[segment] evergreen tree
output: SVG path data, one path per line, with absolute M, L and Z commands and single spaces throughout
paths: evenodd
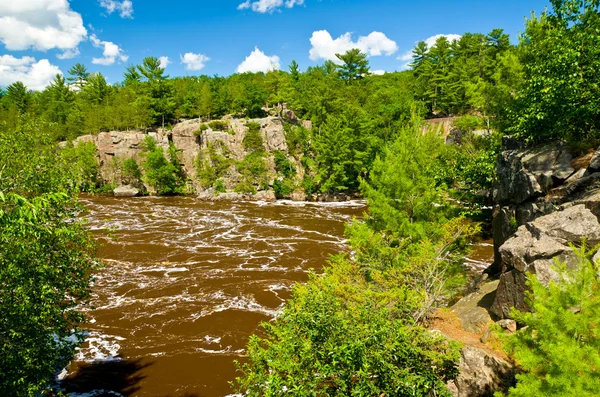
M 369 75 L 369 63 L 366 54 L 362 53 L 359 49 L 352 49 L 343 54 L 336 54 L 336 57 L 343 63 L 337 67 L 339 77 L 350 84 L 357 80 L 359 80 Z

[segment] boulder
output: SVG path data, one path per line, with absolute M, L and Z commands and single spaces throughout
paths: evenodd
M 561 144 L 550 144 L 544 146 L 527 149 L 506 150 L 501 153 L 497 162 L 498 182 L 495 189 L 494 199 L 500 204 L 506 204 L 510 203 L 519 204 L 546 193 L 556 185 L 561 183 L 570 177 L 575 171 L 571 165 L 572 156 Z
M 598 148 L 592 157 L 589 164 L 588 169 L 593 172 L 600 171 L 600 148 Z
M 290 197 L 292 201 L 300 202 L 305 201 L 307 200 L 307 196 L 304 192 L 300 191 L 295 191 L 297 192 L 293 192 Z
M 569 244 L 582 244 L 584 239 L 589 246 L 594 246 L 600 243 L 600 224 L 594 214 L 583 205 L 573 205 L 563 210 L 539 218 L 520 227 L 515 234 L 502 245 L 499 250 L 503 272 L 501 276 L 495 299 L 490 311 L 500 319 L 510 318 L 510 311 L 512 306 L 521 311 L 530 310 L 525 302 L 526 282 L 528 274 L 536 274 L 539 281 L 547 285 L 553 280 L 557 280 L 558 276 L 554 269 L 555 261 L 565 262 L 571 268 L 577 265 L 578 259 Z
M 501 257 L 499 251 L 500 247 L 505 243 L 514 232 L 516 227 L 515 212 L 514 206 L 498 207 L 495 209 L 492 225 L 492 229 L 494 244 L 494 264 L 488 268 L 488 272 L 492 274 L 499 274 L 502 270 Z
M 113 190 L 113 193 L 115 197 L 135 197 L 139 195 L 140 193 L 139 189 L 136 188 L 130 185 L 123 185 L 125 186 L 120 186 Z
M 492 396 L 495 392 L 502 391 L 506 391 L 514 384 L 515 368 L 507 361 L 488 350 L 472 346 L 466 346 L 461 351 L 461 357 L 459 365 L 459 375 L 455 380 L 448 382 L 447 386 L 454 397 L 473 397 Z
M 495 292 L 498 287 L 499 280 L 481 284 L 477 290 L 461 299 L 450 308 L 455 314 L 460 323 L 461 327 L 468 332 L 477 333 L 484 333 L 492 322 L 492 320 L 487 309 L 494 300 Z

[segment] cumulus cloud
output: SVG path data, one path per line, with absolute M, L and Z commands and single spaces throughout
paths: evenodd
M 247 0 L 246 1 L 238 5 L 237 9 L 240 10 L 250 9 L 255 12 L 262 13 L 270 13 L 283 7 L 292 8 L 297 5 L 304 5 L 304 0 L 259 0 L 255 1 Z
M 384 70 L 375 70 L 370 72 L 373 74 L 376 75 L 383 75 L 387 72 Z
M 0 40 L 8 50 L 23 50 L 32 49 L 44 51 L 55 49 L 64 50 L 63 56 L 67 57 L 75 53 L 79 43 L 87 37 L 87 32 L 80 14 L 71 10 L 69 2 L 65 0 L 18 0 L 14 1 L 6 0 L 0 2 Z
M 280 69 L 280 58 L 277 56 L 268 56 L 256 46 L 253 52 L 237 67 L 236 72 L 239 73 L 243 73 L 250 72 L 254 73 L 261 72 L 266 72 Z
M 128 61 L 128 57 L 120 47 L 112 42 L 100 40 L 95 34 L 90 35 L 90 39 L 94 47 L 103 49 L 103 57 L 99 58 L 93 58 L 92 61 L 93 64 L 106 65 L 104 66 L 112 65 L 118 60 L 124 62 Z
M 334 40 L 327 30 L 314 31 L 310 40 L 312 47 L 309 53 L 311 60 L 315 61 L 321 59 L 339 62 L 335 54 L 338 53 L 342 54 L 351 49 L 357 48 L 369 56 L 393 55 L 398 49 L 396 42 L 390 39 L 383 33 L 374 31 L 367 36 L 360 36 L 356 42 L 352 40 L 352 34 L 348 32 Z
M 159 56 L 160 67 L 164 69 L 165 68 L 171 63 L 172 63 L 168 56 L 161 56 L 160 58 Z
M 197 71 L 202 70 L 206 66 L 206 62 L 210 61 L 209 57 L 203 54 L 190 53 L 185 53 L 182 57 L 180 54 L 181 63 L 185 65 L 186 70 Z
M 2 55 L 0 58 L 0 86 L 7 86 L 18 81 L 20 81 L 30 89 L 35 90 L 42 90 L 52 81 L 57 74 L 63 74 L 57 66 L 51 64 L 47 59 L 43 59 L 37 62 L 35 58 L 27 56 L 20 58 L 16 58 L 10 55 Z
M 100 6 L 104 8 L 109 15 L 116 11 L 117 11 L 122 18 L 133 18 L 132 13 L 133 15 L 133 4 L 131 0 L 125 0 L 121 1 L 113 0 L 100 0 Z
M 441 37 L 446 37 L 450 43 L 457 41 L 463 36 L 456 34 L 438 34 L 423 40 L 427 45 L 429 49 L 434 46 L 437 40 Z M 403 62 L 401 69 L 404 70 L 408 69 L 411 66 L 409 66 L 413 59 L 412 55 L 413 55 L 412 49 L 407 51 L 399 56 L 398 59 Z

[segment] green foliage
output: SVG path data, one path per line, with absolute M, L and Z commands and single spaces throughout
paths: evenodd
M 343 54 L 336 54 L 336 57 L 343 63 L 337 67 L 339 77 L 349 83 L 353 83 L 354 81 L 362 79 L 369 75 L 369 63 L 367 59 L 367 55 L 358 49 L 352 49 Z
M 527 21 L 525 31 L 520 41 L 520 49 L 524 72 L 524 85 L 518 96 L 517 107 L 512 119 L 514 124 L 511 130 L 531 141 L 537 142 L 554 139 L 564 139 L 575 141 L 597 138 L 600 130 L 600 96 L 598 71 L 600 67 L 600 48 L 597 44 L 600 40 L 600 5 L 598 1 L 567 0 L 553 0 L 551 12 L 545 12 L 539 17 L 533 16 Z
M 97 149 L 94 143 L 90 142 L 80 142 L 75 146 L 70 145 L 61 151 L 62 161 L 69 166 L 65 171 L 75 183 L 82 192 L 94 192 L 101 184 L 101 179 L 99 175 L 100 171 L 97 155 Z
M 236 186 L 235 191 L 237 192 L 252 193 L 256 193 L 256 187 L 263 189 L 268 189 L 268 166 L 265 157 L 265 152 L 257 151 L 247 155 L 244 159 L 236 164 L 236 168 L 242 177 L 242 181 Z
M 399 237 L 421 238 L 428 236 L 435 236 L 439 229 L 436 223 L 445 218 L 448 209 L 443 202 L 441 192 L 435 181 L 434 171 L 437 158 L 443 146 L 442 138 L 430 132 L 421 137 L 421 131 L 417 128 L 406 128 L 401 131 L 395 141 L 383 151 L 382 156 L 376 159 L 370 173 L 370 181 L 362 180 L 361 189 L 370 203 L 370 221 L 375 230 L 387 230 L 394 231 Z
M 177 157 L 177 153 L 174 146 L 171 144 L 169 150 L 169 160 L 165 156 L 163 148 L 157 145 L 155 140 L 148 135 L 143 141 L 141 145 L 145 151 L 144 155 L 145 159 L 141 166 L 144 166 L 146 182 L 155 189 L 158 194 L 162 195 L 177 194 L 184 193 L 183 187 L 184 183 L 182 167 Z
M 249 363 L 239 366 L 244 376 L 237 379 L 237 390 L 251 396 L 275 396 L 285 392 L 298 396 L 326 395 L 331 396 L 378 396 L 384 394 L 400 396 L 430 395 L 450 396 L 444 382 L 457 376 L 458 346 L 414 324 L 403 310 L 402 287 L 395 290 L 382 292 L 370 287 L 362 278 L 360 270 L 339 256 L 323 276 L 312 275 L 308 284 L 295 286 L 293 296 L 275 323 L 263 323 L 266 338 L 252 337 L 248 346 Z
M 201 125 L 200 123 L 199 129 L 193 133 L 197 136 L 202 135 L 202 133 L 206 131 L 210 128 L 207 124 L 203 123 Z
M 310 150 L 311 132 L 302 126 L 298 126 L 287 123 L 284 126 L 284 130 L 289 153 L 293 156 L 298 156 L 302 154 L 308 154 Z
M 296 168 L 294 164 L 287 158 L 283 152 L 276 150 L 274 153 L 274 157 L 275 167 L 276 171 L 282 175 L 287 178 L 292 177 L 296 174 Z
M 225 131 L 229 126 L 229 122 L 225 121 L 217 120 L 213 121 L 211 121 L 208 125 L 212 130 L 219 131 Z
M 482 125 L 480 118 L 470 115 L 465 115 L 460 117 L 453 121 L 453 126 L 459 129 L 463 133 L 469 133 L 474 131 Z
M 196 164 L 198 177 L 201 183 L 205 187 L 215 187 L 218 182 L 223 183 L 222 179 L 227 173 L 233 163 L 226 149 L 225 145 L 220 142 L 217 143 L 209 142 L 207 148 L 197 157 Z
M 0 374 L 0 394 L 8 396 L 36 396 L 53 380 L 54 374 L 70 361 L 81 338 L 77 337 L 83 314 L 74 307 L 86 302 L 89 296 L 92 273 L 99 263 L 93 258 L 95 251 L 93 242 L 85 227 L 78 219 L 80 209 L 72 192 L 75 187 L 65 170 L 73 165 L 68 163 L 52 141 L 51 136 L 27 119 L 20 119 L 17 128 L 0 132 L 0 167 L 2 175 L 0 179 Z
M 246 124 L 247 130 L 248 130 L 244 136 L 243 143 L 244 149 L 248 152 L 252 153 L 257 152 L 264 151 L 264 145 L 262 135 L 260 131 L 260 123 L 250 122 Z
M 125 184 L 130 184 L 134 186 L 138 186 L 142 185 L 141 180 L 142 182 L 142 173 L 140 168 L 135 158 L 129 158 L 125 160 L 124 159 L 121 170 L 122 176 L 122 182 Z
M 276 179 L 273 184 L 273 189 L 275 194 L 277 198 L 283 198 L 290 197 L 294 190 L 294 182 L 288 179 L 280 180 Z
M 524 372 L 517 375 L 517 385 L 509 391 L 508 396 L 564 396 L 581 397 L 597 395 L 600 387 L 600 289 L 599 264 L 591 261 L 589 252 L 584 248 L 578 249 L 574 247 L 579 257 L 579 262 L 575 270 L 567 268 L 565 264 L 557 263 L 558 281 L 553 281 L 546 287 L 541 283 L 536 275 L 531 274 L 527 284 L 530 289 L 527 295 L 532 312 L 523 312 L 513 311 L 512 315 L 523 327 L 514 334 L 505 336 L 506 346 Z

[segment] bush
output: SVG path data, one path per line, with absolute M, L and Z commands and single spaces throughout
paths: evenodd
M 229 122 L 225 121 L 217 120 L 213 121 L 211 121 L 208 125 L 212 130 L 217 131 L 225 131 L 229 126 Z
M 97 148 L 93 142 L 80 142 L 75 146 L 68 146 L 60 152 L 63 160 L 68 167 L 66 171 L 82 192 L 94 192 L 102 183 L 99 173 L 100 171 L 97 155 Z
M 451 396 L 445 385 L 447 381 L 456 377 L 459 348 L 457 344 L 414 324 L 410 318 L 402 314 L 402 287 L 394 291 L 379 292 L 370 289 L 357 268 L 339 256 L 323 276 L 312 274 L 307 285 L 296 285 L 293 296 L 275 322 L 263 323 L 265 339 L 255 336 L 251 337 L 248 347 L 248 363 L 237 367 L 244 374 L 236 380 L 236 391 L 249 396 L 281 395 L 282 390 L 294 396 L 424 396 L 428 395 Z
M 284 179 L 283 181 L 277 180 L 274 181 L 273 188 L 275 194 L 277 198 L 285 198 L 290 197 L 294 190 L 294 185 L 293 181 L 288 179 Z
M 250 185 L 268 189 L 268 168 L 264 156 L 265 156 L 264 152 L 255 152 L 250 154 L 249 154 L 241 161 L 236 164 L 237 171 L 242 175 L 243 181 L 243 185 L 246 187 Z
M 587 397 L 597 396 L 600 389 L 600 314 L 600 264 L 592 262 L 585 248 L 579 249 L 572 247 L 578 253 L 579 263 L 575 270 L 568 270 L 565 264 L 557 264 L 559 278 L 547 287 L 540 282 L 535 274 L 529 275 L 528 286 L 530 290 L 527 295 L 532 312 L 524 312 L 512 311 L 513 318 L 524 327 L 515 333 L 504 337 L 506 350 L 512 354 L 524 372 L 517 375 L 517 385 L 509 391 L 508 395 L 512 397 L 539 396 L 556 396 Z
M 284 153 L 280 151 L 275 151 L 274 156 L 275 168 L 277 172 L 286 178 L 293 177 L 296 173 L 296 168 L 294 164 L 288 160 Z
M 178 159 L 175 147 L 172 144 L 169 149 L 169 160 L 165 157 L 163 148 L 158 146 L 152 137 L 148 136 L 142 142 L 141 146 L 145 151 L 145 160 L 143 163 L 147 183 L 155 189 L 161 195 L 175 194 L 184 192 L 182 187 L 184 182 L 182 178 L 183 171 Z
M 227 150 L 222 143 L 218 143 L 209 142 L 207 148 L 200 153 L 196 161 L 197 172 L 199 180 L 204 187 L 213 187 L 219 178 L 224 177 L 232 164 L 232 161 L 229 159 Z
M 204 123 L 200 124 L 200 125 L 198 130 L 193 133 L 197 136 L 202 135 L 202 133 L 209 129 L 209 126 L 206 124 Z
M 481 119 L 475 116 L 469 115 L 465 115 L 458 118 L 453 122 L 453 126 L 459 129 L 462 133 L 466 134 L 474 131 L 482 125 Z
M 251 153 L 255 152 L 264 151 L 264 145 L 262 136 L 260 132 L 260 124 L 252 122 L 248 122 L 246 126 L 248 130 L 245 135 L 243 139 L 243 146 L 246 151 Z
M 80 221 L 81 209 L 76 200 L 76 188 L 71 177 L 72 158 L 59 151 L 50 136 L 22 117 L 16 129 L 5 130 L 0 133 L 0 169 L 2 173 L 0 180 L 0 396 L 40 396 L 43 388 L 51 384 L 56 373 L 70 361 L 82 339 L 79 326 L 83 320 L 82 307 L 89 308 L 86 304 L 90 296 L 90 284 L 100 262 L 94 258 L 95 246 L 87 227 Z M 91 147 L 83 144 L 84 152 L 92 152 Z
M 220 179 L 216 181 L 215 188 L 216 192 L 220 193 L 224 193 L 226 192 L 226 188 L 223 180 L 221 179 Z
M 122 167 L 122 173 L 123 183 L 128 184 L 135 185 L 139 185 L 142 178 L 142 174 L 138 164 L 135 158 L 129 158 L 124 161 Z

